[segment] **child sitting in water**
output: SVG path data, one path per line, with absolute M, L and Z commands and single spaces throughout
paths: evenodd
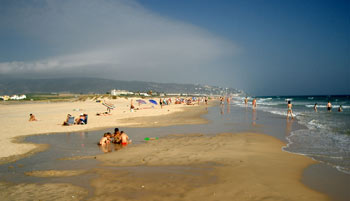
M 121 139 L 121 143 L 122 145 L 126 145 L 130 143 L 131 143 L 131 139 L 130 141 L 129 138 L 127 134 L 125 133 L 123 132 L 125 131 L 121 131 L 120 137 Z
M 122 143 L 121 142 L 121 133 L 120 133 L 118 128 L 115 128 L 114 133 L 114 137 L 113 135 L 114 138 L 113 143 L 118 144 Z
M 105 133 L 102 138 L 101 138 L 99 143 L 97 144 L 100 145 L 106 145 L 110 143 L 110 133 Z

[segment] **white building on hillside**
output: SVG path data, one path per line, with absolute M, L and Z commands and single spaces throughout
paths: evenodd
M 119 90 L 113 89 L 112 91 L 111 89 L 111 94 L 112 96 L 125 95 L 132 95 L 135 93 L 123 90 Z

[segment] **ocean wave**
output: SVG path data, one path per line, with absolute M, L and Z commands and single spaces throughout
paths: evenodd
M 304 155 L 312 158 L 318 161 L 329 164 L 332 166 L 337 168 L 338 170 L 349 174 L 350 166 L 350 162 L 349 158 L 350 152 L 350 136 L 339 134 L 334 133 L 324 129 L 317 129 L 313 130 L 307 129 L 300 130 L 294 131 L 286 138 L 288 142 L 287 145 L 282 148 L 282 150 L 293 153 Z M 317 120 L 312 120 L 310 124 L 317 124 Z
M 261 98 L 257 99 L 258 104 L 260 102 L 262 102 L 272 100 L 272 98 Z
M 307 127 L 310 129 L 318 129 L 316 128 L 323 129 L 328 129 L 330 128 L 325 125 L 319 122 L 321 121 L 313 119 L 307 123 Z
M 327 108 L 327 106 L 325 105 L 317 105 L 317 108 Z M 344 109 L 346 109 L 350 108 L 350 106 L 346 105 L 342 105 L 343 110 Z M 312 108 L 314 107 L 314 105 L 308 104 L 306 105 L 305 106 L 305 107 Z M 341 106 L 339 105 L 333 105 L 332 108 L 335 109 L 333 108 L 338 108 Z

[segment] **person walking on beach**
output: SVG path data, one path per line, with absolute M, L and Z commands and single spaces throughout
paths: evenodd
M 254 98 L 252 102 L 253 109 L 254 108 L 256 108 L 256 98 Z
M 330 101 L 328 101 L 327 106 L 327 110 L 330 111 L 332 110 L 332 103 L 331 105 Z
M 163 102 L 161 98 L 160 97 L 159 103 L 162 109 L 163 103 Z
M 290 114 L 292 119 L 294 119 L 292 111 L 292 106 L 291 101 L 288 101 L 287 108 L 288 108 L 287 113 L 287 119 L 289 119 L 289 114 Z
M 133 112 L 135 107 L 134 107 L 133 103 L 133 99 L 131 99 L 130 112 Z
M 317 112 L 317 103 L 315 103 L 314 107 L 314 111 Z
M 220 96 L 220 105 L 223 105 L 224 103 L 224 98 Z
M 248 102 L 248 98 L 246 97 L 245 96 L 244 102 L 247 107 Z

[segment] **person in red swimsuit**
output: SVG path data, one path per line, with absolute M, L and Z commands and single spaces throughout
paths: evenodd
M 129 138 L 127 134 L 125 133 L 123 132 L 125 131 L 121 131 L 121 135 L 120 136 L 121 140 L 121 144 L 125 146 L 126 145 L 129 143 Z

